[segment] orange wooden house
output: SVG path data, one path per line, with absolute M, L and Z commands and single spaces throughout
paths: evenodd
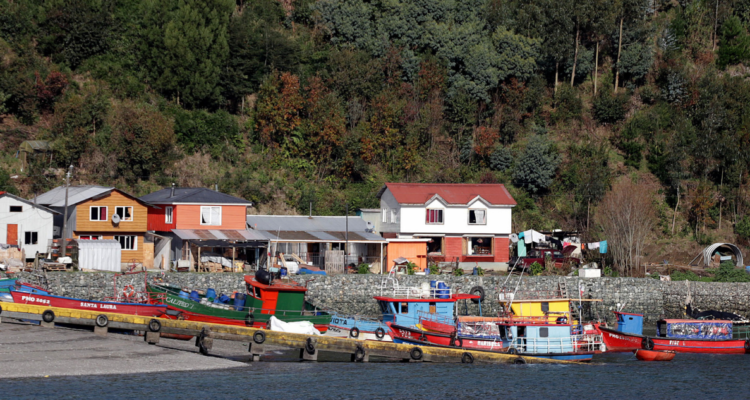
M 68 207 L 66 229 L 68 238 L 80 240 L 118 240 L 122 248 L 121 260 L 123 264 L 137 263 L 149 268 L 153 266 L 154 243 L 146 240 L 148 209 L 154 206 L 116 188 L 90 185 L 84 186 L 69 186 L 68 191 Z M 33 199 L 38 204 L 46 206 L 61 213 L 55 217 L 55 227 L 57 232 L 62 232 L 65 203 L 65 186 L 60 186 Z

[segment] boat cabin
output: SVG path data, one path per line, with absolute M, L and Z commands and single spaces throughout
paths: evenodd
M 269 284 L 264 284 L 256 280 L 250 275 L 244 277 L 247 288 L 247 295 L 245 301 L 245 306 L 252 309 L 261 310 L 261 314 L 273 314 L 277 311 L 285 311 L 284 315 L 299 315 L 306 310 L 305 295 L 307 288 L 294 282 L 286 283 L 287 282 L 274 281 Z
M 616 330 L 625 333 L 631 333 L 635 334 L 642 335 L 643 327 L 643 320 L 644 316 L 641 314 L 630 313 L 624 312 L 614 311 L 617 321 Z
M 530 321 L 542 318 L 548 323 L 555 324 L 559 322 L 570 322 L 571 299 L 531 299 L 527 300 L 523 299 L 511 299 L 501 299 L 501 304 L 505 310 L 510 311 L 513 317 L 518 317 L 522 320 L 527 319 Z
M 383 323 L 389 322 L 406 327 L 412 327 L 418 325 L 420 321 L 420 317 L 424 318 L 427 315 L 435 315 L 452 319 L 456 313 L 455 303 L 460 300 L 467 300 L 477 298 L 480 296 L 469 294 L 453 294 L 446 298 L 436 298 L 439 296 L 434 296 L 430 298 L 415 298 L 397 297 L 375 296 L 382 314 Z
M 660 337 L 686 339 L 710 339 L 714 340 L 721 339 L 732 339 L 732 331 L 733 325 L 732 321 L 724 320 L 703 320 L 681 319 L 665 319 L 657 321 L 657 336 Z
M 565 353 L 575 351 L 575 336 L 571 335 L 571 324 L 547 325 L 504 325 L 499 325 L 500 336 L 504 343 L 508 343 L 508 347 L 515 347 L 519 352 L 534 353 Z

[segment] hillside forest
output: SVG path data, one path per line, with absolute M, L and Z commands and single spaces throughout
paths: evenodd
M 554 229 L 581 230 L 585 241 L 610 240 L 618 270 L 626 275 L 637 262 L 670 260 L 686 263 L 706 244 L 722 241 L 747 245 L 750 238 L 750 0 L 37 0 L 0 0 L 0 189 L 29 197 L 60 185 L 72 164 L 71 184 L 109 184 L 139 196 L 169 185 L 213 187 L 255 202 L 254 212 L 274 214 L 308 213 L 339 216 L 348 209 L 380 207 L 375 194 L 385 181 L 504 183 L 518 202 L 513 215 L 513 231 Z M 24 162 L 18 147 L 26 140 L 50 141 L 53 151 L 33 155 Z

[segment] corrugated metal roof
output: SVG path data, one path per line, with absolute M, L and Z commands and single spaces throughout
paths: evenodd
M 8 196 L 18 201 L 47 212 L 49 212 L 55 214 L 61 214 L 61 213 L 38 204 L 34 204 L 33 202 L 11 194 L 3 191 L 4 192 L 0 192 L 0 197 Z
M 172 188 L 166 188 L 141 197 L 140 200 L 154 204 L 168 204 L 191 203 L 216 204 L 239 204 L 252 205 L 250 201 L 206 188 L 176 188 L 172 197 Z
M 270 239 L 264 235 L 263 232 L 248 229 L 242 230 L 202 230 L 180 229 L 174 229 L 171 231 L 184 240 L 228 240 L 251 241 L 267 241 Z
M 347 239 L 345 232 L 330 232 L 308 231 L 260 231 L 272 241 L 291 241 L 314 242 L 343 242 Z M 385 242 L 386 240 L 379 235 L 367 232 L 353 232 L 349 231 L 348 236 L 350 242 Z
M 68 205 L 74 205 L 87 200 L 91 198 L 99 196 L 115 189 L 114 187 L 106 187 L 94 185 L 85 185 L 81 186 L 70 186 L 68 189 Z M 31 201 L 49 207 L 64 207 L 65 203 L 65 186 L 60 186 L 36 197 L 36 199 Z
M 36 141 L 25 141 L 21 143 L 20 148 L 21 151 L 31 152 L 32 151 L 51 151 L 52 147 L 48 141 L 34 140 Z
M 264 215 L 248 215 L 246 218 L 248 226 L 253 229 L 268 231 L 272 232 L 281 231 L 319 231 L 323 232 L 334 231 L 342 232 L 346 231 L 346 216 L 314 216 L 311 218 L 307 216 L 286 216 Z M 348 216 L 348 227 L 350 232 L 355 231 L 360 231 L 365 232 L 367 228 L 366 222 L 361 217 L 355 216 Z

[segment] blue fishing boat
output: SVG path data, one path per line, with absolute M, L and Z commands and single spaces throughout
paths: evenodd
M 393 341 L 388 323 L 392 323 L 421 330 L 420 321 L 420 315 L 430 315 L 454 320 L 456 312 L 455 304 L 460 300 L 480 299 L 480 296 L 471 294 L 456 294 L 442 281 L 423 282 L 421 286 L 415 287 L 400 286 L 393 269 L 381 284 L 380 295 L 374 297 L 378 304 L 381 315 L 379 319 L 350 316 L 334 315 L 326 335 L 340 337 L 346 337 L 364 340 Z

